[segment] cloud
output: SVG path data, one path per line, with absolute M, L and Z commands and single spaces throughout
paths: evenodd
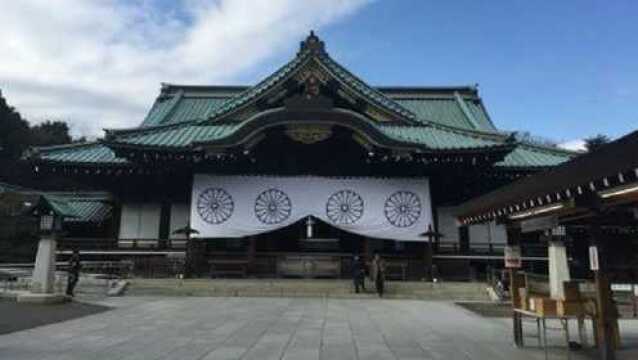
M 576 151 L 586 151 L 585 141 L 582 139 L 577 139 L 573 140 L 567 141 L 558 145 L 558 147 L 569 150 Z
M 109 2 L 98 0 L 22 0 L 5 3 L 0 14 L 0 55 L 0 88 L 7 99 L 30 121 L 37 122 L 47 118 L 68 120 L 75 135 L 100 136 L 102 128 L 132 127 L 140 122 L 158 92 L 161 82 L 207 84 L 232 82 L 238 74 L 296 43 L 311 29 L 317 29 L 344 18 L 362 7 L 369 0 L 228 0 L 212 1 L 194 0 L 172 1 Z

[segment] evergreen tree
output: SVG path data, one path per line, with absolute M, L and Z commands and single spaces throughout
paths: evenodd
M 608 136 L 601 134 L 599 134 L 586 139 L 585 140 L 585 145 L 586 149 L 590 152 L 595 151 L 601 147 L 602 146 L 610 142 L 611 140 Z
M 20 114 L 13 107 L 9 106 L 7 102 L 0 91 L 0 159 L 5 160 L 14 160 L 19 158 L 24 150 L 29 146 L 30 140 L 30 131 L 28 122 L 22 118 Z
M 31 133 L 30 146 L 45 146 L 67 144 L 72 142 L 72 139 L 69 133 L 68 125 L 62 121 L 46 121 L 37 125 L 36 125 L 31 128 Z

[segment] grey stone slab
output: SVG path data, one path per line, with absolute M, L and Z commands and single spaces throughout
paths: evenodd
M 451 359 L 466 360 L 543 359 L 543 352 L 536 348 L 517 349 L 512 346 L 510 322 L 506 319 L 485 319 L 449 303 L 402 300 L 279 298 L 134 298 L 125 296 L 101 301 L 115 309 L 104 313 L 0 336 L 0 359 L 88 359 L 93 360 L 110 359 L 287 359 Z M 619 353 L 618 359 L 638 359 L 638 322 L 622 321 L 624 347 Z M 552 358 L 565 357 L 564 348 L 551 349 Z M 559 333 L 552 333 L 552 343 L 560 344 L 562 339 Z M 585 359 L 586 352 L 574 353 L 573 360 Z

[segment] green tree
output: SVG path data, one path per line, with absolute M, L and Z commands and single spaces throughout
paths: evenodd
M 585 139 L 585 146 L 588 152 L 596 151 L 598 149 L 602 146 L 610 142 L 611 140 L 609 137 L 603 134 L 599 134 Z
M 37 125 L 36 125 L 31 128 L 31 133 L 30 146 L 45 146 L 67 144 L 72 142 L 72 139 L 69 133 L 69 128 L 65 121 L 46 121 Z
M 18 159 L 24 150 L 29 146 L 30 140 L 30 131 L 28 122 L 21 117 L 20 113 L 16 111 L 13 107 L 9 106 L 7 102 L 0 91 L 0 159 L 6 160 L 13 159 Z

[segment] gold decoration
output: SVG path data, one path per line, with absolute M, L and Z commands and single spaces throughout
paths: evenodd
M 309 124 L 305 125 L 289 125 L 286 130 L 286 134 L 295 141 L 305 144 L 312 144 L 326 140 L 332 136 L 332 130 L 330 125 L 318 124 Z

